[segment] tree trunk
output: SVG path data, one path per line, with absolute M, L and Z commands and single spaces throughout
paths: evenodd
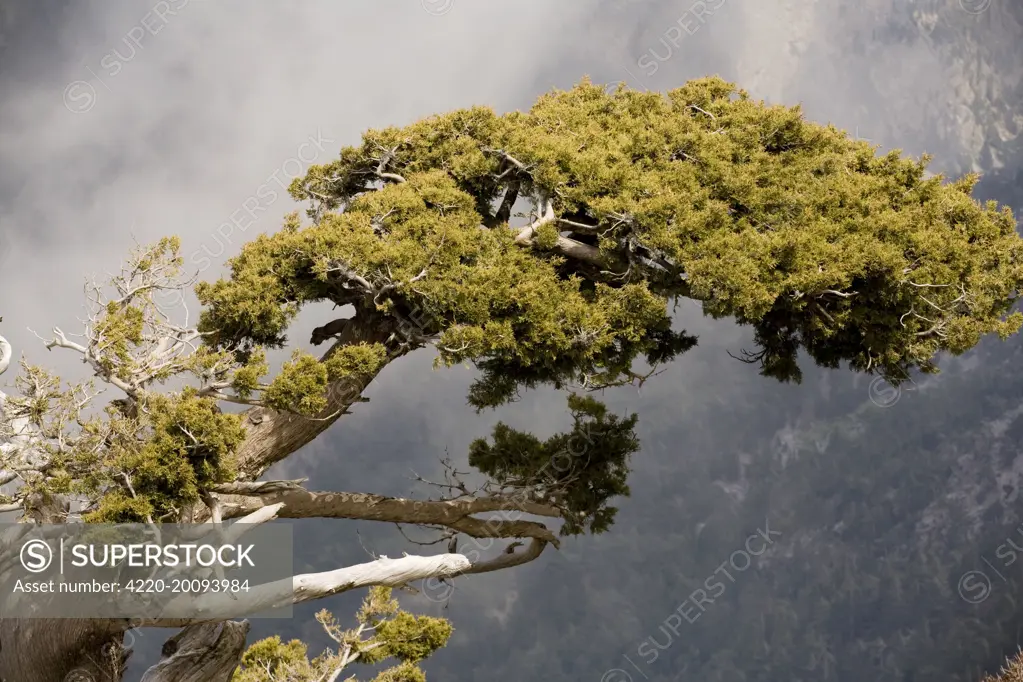
M 0 681 L 5 682 L 119 682 L 126 656 L 120 644 L 128 627 L 128 621 L 48 619 L 0 619 Z
M 237 453 L 241 478 L 256 480 L 268 469 L 314 439 L 333 424 L 347 409 L 359 401 L 363 391 L 387 364 L 374 373 L 358 380 L 347 379 L 331 383 L 328 392 L 328 406 L 314 419 L 262 407 L 255 407 L 245 411 L 247 435 Z M 345 327 L 338 341 L 323 355 L 324 360 L 338 348 L 359 343 L 386 343 L 396 327 L 385 318 L 370 316 L 364 319 L 356 316 Z M 392 360 L 405 353 L 400 352 L 393 355 Z
M 19 619 L 0 619 L 0 682 L 121 682 L 124 663 L 130 653 L 123 648 L 124 633 L 131 628 L 126 620 Z M 330 386 L 327 407 L 316 420 L 258 407 L 246 411 L 247 438 L 238 450 L 239 470 L 243 479 L 255 480 L 269 468 L 311 441 L 328 428 L 351 406 L 359 401 L 362 392 L 379 371 L 373 375 L 334 383 Z M 240 659 L 249 627 L 247 621 L 191 626 L 167 641 L 163 660 L 145 674 L 144 682 L 228 681 Z M 324 358 L 342 346 L 361 342 L 386 343 L 395 328 L 385 319 L 370 315 L 353 319 Z M 63 523 L 64 503 L 50 500 L 46 506 L 26 510 L 25 520 L 44 523 Z M 166 652 L 183 646 L 202 654 L 183 658 Z M 393 354 L 398 358 L 404 350 Z
M 248 621 L 231 621 L 227 622 L 188 626 L 164 644 L 161 661 L 149 669 L 142 678 L 141 682 L 229 682 L 245 648 L 249 625 Z

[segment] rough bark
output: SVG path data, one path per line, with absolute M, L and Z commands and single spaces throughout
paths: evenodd
M 491 559 L 474 563 L 467 569 L 456 575 L 464 575 L 485 573 L 509 568 L 524 564 L 534 560 L 539 557 L 548 543 L 544 540 L 533 538 L 525 550 L 516 553 L 513 547 L 509 547 L 510 550 Z
M 245 647 L 247 635 L 250 627 L 248 621 L 230 621 L 189 626 L 164 643 L 162 660 L 144 674 L 141 682 L 228 682 L 237 666 Z
M 317 492 L 296 488 L 276 491 L 257 496 L 226 495 L 221 497 L 224 519 L 250 514 L 268 505 L 284 504 L 277 515 L 282 518 L 339 518 L 413 524 L 443 526 L 476 538 L 535 538 L 557 545 L 559 540 L 548 528 L 537 522 L 497 518 L 485 519 L 474 518 L 470 514 L 500 511 L 513 511 L 551 517 L 561 517 L 555 508 L 540 504 L 522 501 L 480 498 L 445 501 L 428 501 L 397 498 L 371 494 L 340 492 Z M 219 489 L 227 492 L 245 488 L 246 484 L 238 486 L 228 484 Z
M 0 619 L 0 682 L 120 682 L 127 654 L 121 646 L 130 622 L 124 620 Z M 318 419 L 308 419 L 263 408 L 253 408 L 247 412 L 248 437 L 239 452 L 240 469 L 247 477 L 256 478 L 273 464 L 285 458 L 326 430 L 346 409 L 358 401 L 363 390 L 374 379 L 373 374 L 356 381 L 336 382 L 329 392 L 328 405 Z M 189 628 L 168 642 L 168 647 L 187 644 L 197 655 L 167 657 L 145 675 L 147 682 L 167 680 L 228 680 L 243 650 L 248 624 L 227 622 L 221 624 Z M 354 320 L 324 357 L 340 346 L 361 342 L 386 342 L 392 331 L 378 320 Z M 63 500 L 47 499 L 28 504 L 23 521 L 39 523 L 62 523 L 66 519 L 67 505 Z
M 224 488 L 218 504 L 225 518 L 268 512 L 271 506 L 284 518 L 320 517 L 353 518 L 444 526 L 475 537 L 532 537 L 528 550 L 471 566 L 463 555 L 386 559 L 324 573 L 306 575 L 266 586 L 251 601 L 258 607 L 300 602 L 370 585 L 399 585 L 419 579 L 490 571 L 535 559 L 548 543 L 558 544 L 556 538 L 543 524 L 516 520 L 483 520 L 472 517 L 472 513 L 513 509 L 543 516 L 559 516 L 555 509 L 523 501 L 476 500 L 462 501 L 417 501 L 347 493 L 321 493 L 289 489 L 270 495 L 234 495 L 230 485 Z M 128 651 L 123 648 L 124 635 L 133 624 L 125 620 L 0 619 L 0 682 L 121 682 Z M 245 412 L 246 439 L 238 451 L 240 493 L 270 468 L 319 436 L 360 399 L 363 391 L 381 370 L 372 375 L 335 382 L 329 387 L 327 407 L 313 420 L 259 406 Z M 142 681 L 228 682 L 241 657 L 249 627 L 246 621 L 225 621 L 222 615 L 205 624 L 190 618 L 166 618 L 150 621 L 145 625 L 186 628 L 166 642 L 163 659 L 146 673 Z M 351 319 L 324 358 L 346 345 L 363 342 L 387 344 L 393 360 L 409 350 L 394 341 L 395 323 L 370 315 Z M 25 521 L 39 523 L 63 523 L 68 509 L 62 500 L 42 500 L 26 509 Z M 238 615 L 236 602 L 226 605 L 233 616 Z M 217 604 L 211 604 L 210 613 L 217 612 Z
M 130 624 L 125 620 L 16 619 L 0 618 L 0 682 L 119 682 L 123 664 L 127 656 L 120 644 Z M 65 522 L 67 509 L 67 500 L 47 495 L 32 495 L 27 500 L 22 522 L 50 524 Z
M 444 554 L 430 557 L 410 556 L 394 559 L 382 556 L 375 561 L 325 572 L 308 574 L 253 587 L 249 593 L 236 599 L 228 595 L 210 594 L 197 598 L 190 596 L 172 600 L 158 617 L 137 621 L 139 627 L 185 627 L 182 631 L 165 642 L 163 659 L 145 674 L 142 682 L 188 682 L 227 681 L 240 660 L 249 626 L 247 622 L 227 620 L 370 586 L 396 587 L 427 578 L 450 577 L 471 572 L 470 562 L 462 554 Z M 120 682 L 128 653 L 122 644 L 124 634 L 132 623 L 123 620 L 0 619 L 0 681 L 9 682 Z
M 121 665 L 124 661 L 119 645 L 128 626 L 127 621 L 46 619 L 0 619 L 0 679 L 4 682 L 115 682 L 121 681 Z
M 264 407 L 254 407 L 245 412 L 246 439 L 237 451 L 239 476 L 249 480 L 255 480 L 274 464 L 284 459 L 311 441 L 328 428 L 350 407 L 359 401 L 362 392 L 376 377 L 379 372 L 356 380 L 348 379 L 333 382 L 329 388 L 327 407 L 313 419 Z M 394 331 L 395 326 L 382 319 L 356 316 L 344 329 L 337 341 L 324 355 L 325 359 L 342 346 L 360 343 L 386 343 Z

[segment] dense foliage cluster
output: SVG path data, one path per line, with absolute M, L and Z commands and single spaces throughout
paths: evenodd
M 184 505 L 198 503 L 204 490 L 234 477 L 234 452 L 245 436 L 239 415 L 223 413 L 214 399 L 187 387 L 178 393 L 140 392 L 129 410 L 123 400 L 113 401 L 103 412 L 86 417 L 81 412 L 87 383 L 62 389 L 59 378 L 40 367 L 25 364 L 25 374 L 16 379 L 23 395 L 6 399 L 6 416 L 26 419 L 45 439 L 35 444 L 35 457 L 46 463 L 36 475 L 26 471 L 22 478 L 26 493 L 69 494 L 85 500 L 84 520 L 91 522 L 177 521 Z
M 310 660 L 307 654 L 308 647 L 297 639 L 285 643 L 276 635 L 251 644 L 243 656 L 241 666 L 233 675 L 232 682 L 316 682 L 326 679 L 353 664 L 371 665 L 394 659 L 398 664 L 379 672 L 372 682 L 425 682 L 426 677 L 417 664 L 446 644 L 453 631 L 448 620 L 426 616 L 415 616 L 400 609 L 397 601 L 391 598 L 391 588 L 371 588 L 357 616 L 358 626 L 350 629 L 343 628 L 329 611 L 324 610 L 317 613 L 317 619 L 337 646 L 337 651 L 328 650 Z M 343 679 L 356 681 L 346 674 Z
M 491 643 L 486 637 L 455 638 L 452 653 L 426 666 L 431 675 L 465 674 L 462 660 L 487 661 L 468 673 L 503 678 L 557 677 L 598 680 L 610 667 L 631 670 L 626 655 L 653 681 L 744 680 L 751 682 L 843 680 L 978 682 L 1017 653 L 1023 605 L 1021 489 L 1010 474 L 1023 442 L 1019 368 L 1023 351 L 1017 339 L 1004 344 L 991 339 L 962 370 L 945 365 L 941 376 L 907 385 L 896 403 L 884 408 L 872 402 L 868 381 L 811 367 L 800 390 L 757 379 L 717 348 L 704 350 L 685 372 L 692 385 L 716 388 L 683 392 L 657 381 L 640 397 L 624 389 L 607 402 L 636 409 L 644 419 L 642 462 L 628 477 L 633 496 L 622 507 L 612 531 L 591 542 L 569 544 L 539 571 L 525 571 L 517 588 L 522 599 L 502 630 L 518 634 L 512 641 Z M 740 572 L 726 562 L 764 522 L 780 535 L 772 548 Z M 464 633 L 495 627 L 483 608 L 460 616 L 457 624 Z M 965 575 L 976 591 L 984 583 L 977 570 L 987 575 L 990 592 L 961 592 Z M 690 620 L 665 622 L 681 607 Z M 714 602 L 695 606 L 702 588 Z M 724 593 L 706 588 L 707 580 L 724 584 Z M 529 658 L 506 653 L 530 650 Z
M 1023 283 L 1023 247 L 1011 210 L 972 199 L 976 175 L 948 183 L 896 150 L 883 156 L 835 128 L 806 121 L 798 107 L 768 106 L 718 78 L 706 77 L 665 94 L 605 89 L 587 82 L 543 96 L 529 111 L 503 114 L 479 106 L 367 133 L 332 162 L 313 167 L 289 188 L 294 198 L 311 202 L 306 226 L 292 213 L 279 233 L 259 236 L 230 261 L 230 276 L 195 288 L 204 309 L 195 335 L 174 342 L 195 352 L 168 357 L 165 333 L 186 334 L 163 320 L 151 286 L 127 285 L 92 318 L 87 356 L 98 376 L 126 393 L 101 415 L 85 418 L 78 388 L 63 392 L 53 376 L 29 366 L 6 416 L 28 418 L 43 438 L 35 477 L 25 476 L 26 489 L 85 496 L 87 521 L 181 520 L 213 487 L 235 479 L 248 428 L 242 415 L 222 411 L 223 400 L 329 421 L 339 385 L 357 389 L 395 358 L 432 343 L 441 364 L 474 363 L 480 374 L 468 397 L 477 409 L 497 406 L 542 383 L 590 390 L 646 381 L 656 367 L 695 347 L 695 338 L 673 326 L 672 306 L 684 297 L 700 302 L 704 314 L 752 326 L 759 349 L 746 356 L 763 374 L 784 381 L 800 381 L 799 350 L 824 368 L 849 367 L 900 384 L 915 371 L 934 373 L 937 353 L 962 354 L 991 332 L 1005 337 L 1019 330 L 1023 315 L 1011 312 Z M 755 641 L 758 679 L 802 679 L 842 660 L 852 669 L 892 676 L 898 668 L 887 645 L 841 638 L 853 628 L 880 633 L 876 614 L 914 597 L 950 595 L 948 566 L 908 540 L 912 529 L 895 524 L 880 568 L 865 576 L 844 549 L 827 546 L 808 572 L 828 589 L 755 572 L 701 623 L 709 641 Z M 696 590 L 731 544 L 726 533 L 763 518 L 839 520 L 857 515 L 874 525 L 909 517 L 914 497 L 900 494 L 875 507 L 867 494 L 899 464 L 865 444 L 860 423 L 828 422 L 828 437 L 851 453 L 845 478 L 801 453 L 786 462 L 790 505 L 772 506 L 767 491 L 755 489 L 717 518 L 710 512 L 737 471 L 749 481 L 767 477 L 776 461 L 744 454 L 701 463 L 672 494 L 685 496 L 689 518 L 666 534 L 694 552 L 664 576 L 648 570 L 632 577 L 663 594 L 668 582 Z M 481 490 L 517 498 L 562 520 L 562 535 L 605 531 L 616 517 L 611 498 L 628 494 L 628 458 L 638 450 L 635 415 L 619 419 L 595 399 L 571 395 L 574 428 L 544 440 L 501 424 L 470 447 L 469 462 L 490 479 Z M 325 611 L 319 620 L 339 648 L 310 659 L 304 644 L 272 638 L 255 643 L 246 654 L 235 682 L 322 679 L 346 663 L 397 660 L 376 682 L 422 681 L 418 663 L 445 644 L 452 631 L 446 621 L 403 613 L 385 589 L 368 597 L 355 630 L 345 630 Z M 327 301 L 348 310 L 350 324 L 338 326 L 340 340 L 322 358 L 298 348 L 270 381 L 266 350 L 287 345 L 287 329 L 304 305 Z M 670 653 L 721 676 L 742 675 L 735 656 L 712 652 L 691 638 Z M 135 259 L 132 277 L 180 269 L 179 240 L 167 238 Z M 937 457 L 918 469 L 906 488 L 932 488 L 950 465 Z M 912 628 L 903 614 L 884 612 L 906 637 L 933 638 L 952 650 L 956 636 Z M 805 617 L 827 624 L 800 641 L 793 624 Z M 184 374 L 197 385 L 162 393 L 155 387 Z M 724 619 L 740 606 L 763 617 Z M 914 670 L 937 670 L 935 663 L 912 661 Z M 666 400 L 674 419 L 684 406 Z M 909 564 L 903 575 L 887 567 Z
M 481 106 L 428 118 L 407 127 L 368 131 L 361 146 L 344 148 L 335 162 L 315 167 L 291 185 L 294 197 L 311 200 L 314 224 L 304 229 L 293 218 L 283 232 L 251 242 L 233 262 L 231 278 L 201 287 L 206 329 L 219 331 L 218 342 L 282 343 L 287 323 L 302 305 L 323 299 L 371 313 L 426 312 L 425 333 L 439 335 L 445 361 L 475 361 L 488 373 L 536 380 L 536 373 L 608 383 L 623 377 L 639 353 L 665 358 L 688 347 L 669 331 L 664 304 L 680 296 L 700 300 L 706 312 L 755 326 L 763 372 L 784 379 L 799 379 L 795 356 L 801 346 L 820 364 L 877 372 L 901 382 L 913 368 L 932 371 L 936 351 L 964 352 L 986 333 L 1008 334 L 1019 328 L 1019 315 L 1006 318 L 1021 279 L 1020 242 L 1010 210 L 972 200 L 973 175 L 952 183 L 925 174 L 927 160 L 902 159 L 898 151 L 876 158 L 871 147 L 834 128 L 805 121 L 798 107 L 767 106 L 718 78 L 709 77 L 664 94 L 620 89 L 610 93 L 590 82 L 542 97 L 530 111 L 501 115 Z M 507 229 L 513 206 L 532 205 L 533 229 Z
M 629 457 L 638 451 L 640 445 L 634 429 L 639 417 L 634 414 L 625 419 L 609 414 L 607 406 L 591 398 L 572 395 L 568 401 L 574 420 L 573 429 L 542 441 L 532 434 L 513 429 L 500 422 L 495 426 L 491 442 L 479 438 L 470 445 L 469 464 L 503 486 L 515 489 L 532 489 L 537 498 L 547 501 L 562 510 L 565 520 L 560 531 L 562 535 L 582 534 L 587 529 L 592 533 L 601 533 L 611 526 L 617 509 L 607 504 L 612 498 L 628 495 Z

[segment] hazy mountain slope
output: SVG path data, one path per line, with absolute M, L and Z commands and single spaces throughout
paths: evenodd
M 473 660 L 475 675 L 621 680 L 977 680 L 1023 643 L 1023 574 L 1008 538 L 1023 548 L 1019 491 L 1023 481 L 1023 377 L 1018 370 L 1023 342 L 987 342 L 967 357 L 945 360 L 946 374 L 896 394 L 863 378 L 810 369 L 803 387 L 773 385 L 725 355 L 741 346 L 723 326 L 702 331 L 700 347 L 676 363 L 689 368 L 684 381 L 668 372 L 641 396 L 616 394 L 615 407 L 640 413 L 644 444 L 617 524 L 608 536 L 577 541 L 542 566 L 526 567 L 518 577 L 517 601 L 510 618 L 499 625 L 480 608 L 454 602 L 450 611 L 467 629 L 487 634 L 486 655 L 477 657 L 482 637 L 457 638 L 453 660 Z M 713 39 L 745 21 L 747 41 L 731 39 L 732 77 L 757 96 L 777 101 L 803 101 L 810 116 L 820 119 L 843 116 L 842 124 L 879 144 L 940 153 L 931 168 L 951 174 L 977 170 L 988 173 L 976 192 L 1023 209 L 1023 88 L 1023 4 L 1000 2 L 972 15 L 956 0 L 903 3 L 883 0 L 859 3 L 765 2 L 721 9 L 649 76 L 636 69 L 637 58 L 652 46 L 665 55 L 664 34 L 686 8 L 673 3 L 612 4 L 594 25 L 614 14 L 626 28 L 596 44 L 606 81 L 625 65 L 650 89 L 672 88 L 699 69 Z M 767 520 L 784 538 L 736 579 L 694 624 L 670 615 L 686 601 Z M 432 669 L 455 675 L 442 657 Z M 982 600 L 985 584 L 978 569 L 991 580 L 991 594 Z

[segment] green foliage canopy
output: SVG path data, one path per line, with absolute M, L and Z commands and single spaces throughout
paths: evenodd
M 343 628 L 329 611 L 323 610 L 317 614 L 317 619 L 337 646 L 337 651 L 327 650 L 310 660 L 307 646 L 299 640 L 284 642 L 277 635 L 253 643 L 243 655 L 240 668 L 233 675 L 232 682 L 273 682 L 281 679 L 290 682 L 314 682 L 324 680 L 351 664 L 377 664 L 393 658 L 398 664 L 382 671 L 373 678 L 373 682 L 425 682 L 425 676 L 418 664 L 446 644 L 454 629 L 446 619 L 414 615 L 401 609 L 397 601 L 391 598 L 391 588 L 375 587 L 370 589 L 357 616 L 358 626 L 348 629 Z M 346 680 L 356 679 L 346 676 Z
M 187 360 L 152 370 L 137 356 L 151 301 L 110 303 L 99 315 L 95 331 L 108 351 L 101 370 L 124 382 L 142 374 L 135 413 L 92 423 L 75 456 L 57 453 L 47 483 L 53 492 L 107 493 L 90 520 L 157 520 L 200 498 L 202 489 L 233 478 L 233 455 L 245 437 L 240 415 L 222 414 L 208 389 L 162 397 L 144 389 L 181 371 L 228 384 L 242 402 L 259 391 L 261 405 L 308 415 L 324 410 L 332 384 L 372 375 L 393 358 L 435 340 L 442 364 L 473 362 L 482 371 L 468 398 L 478 408 L 500 405 L 526 386 L 575 383 L 591 389 L 643 378 L 633 367 L 638 358 L 657 365 L 692 347 L 696 339 L 672 328 L 670 304 L 685 296 L 700 301 L 706 314 L 754 326 L 759 351 L 749 355 L 767 376 L 799 381 L 798 350 L 802 347 L 819 365 L 877 372 L 897 385 L 914 369 L 932 372 L 937 352 L 964 353 L 984 334 L 1017 332 L 1023 316 L 1009 313 L 1021 288 L 1021 244 L 1010 209 L 970 198 L 976 175 L 947 184 L 941 176 L 925 178 L 926 162 L 903 159 L 897 150 L 878 158 L 873 148 L 835 128 L 805 121 L 798 107 L 768 106 L 719 78 L 704 78 L 665 94 L 605 89 L 587 82 L 542 96 L 529 111 L 501 115 L 481 106 L 427 118 L 411 125 L 369 131 L 331 163 L 313 167 L 290 187 L 295 199 L 311 201 L 307 226 L 293 213 L 277 234 L 259 236 L 230 261 L 230 277 L 198 285 L 205 345 Z M 610 441 L 593 449 L 607 456 L 573 481 L 557 480 L 545 490 L 574 514 L 563 530 L 605 529 L 613 515 L 605 500 L 626 491 L 621 467 L 634 448 L 631 422 L 614 422 Z M 323 300 L 355 308 L 354 320 L 373 333 L 347 340 L 322 359 L 299 349 L 268 384 L 264 349 L 285 344 L 287 327 L 302 306 Z M 472 461 L 497 481 L 531 481 L 526 470 L 565 446 L 557 437 L 544 443 L 501 426 L 492 445 L 476 443 Z M 166 239 L 136 264 L 136 270 L 178 268 L 178 240 Z M 102 471 L 131 472 L 131 482 L 105 479 Z M 522 225 L 512 213 L 523 204 L 533 210 Z M 579 402 L 577 407 L 599 421 L 606 418 Z
M 1009 315 L 1021 281 L 1020 243 L 1011 210 L 972 200 L 973 174 L 948 184 L 941 176 L 925 178 L 928 159 L 906 160 L 897 150 L 881 156 L 843 131 L 804 120 L 799 107 L 768 106 L 719 78 L 704 78 L 665 94 L 619 89 L 613 92 L 588 82 L 541 97 L 530 111 L 498 115 L 488 108 L 475 107 L 428 118 L 409 126 L 368 131 L 361 146 L 345 147 L 335 162 L 313 167 L 290 187 L 294 198 L 311 201 L 314 224 L 303 229 L 295 216 L 281 233 L 258 238 L 231 262 L 231 277 L 198 288 L 212 343 L 282 344 L 287 324 L 303 304 L 323 300 L 355 306 L 358 314 L 389 317 L 425 310 L 424 333 L 438 335 L 444 363 L 474 361 L 485 373 L 472 398 L 483 406 L 511 398 L 515 383 L 576 379 L 597 386 L 629 377 L 633 359 L 665 360 L 693 345 L 691 338 L 672 332 L 665 304 L 685 296 L 702 302 L 705 313 L 754 326 L 761 351 L 753 356 L 766 375 L 799 381 L 796 353 L 801 346 L 820 365 L 876 372 L 898 384 L 914 369 L 933 373 L 936 352 L 963 353 L 987 333 L 1012 334 L 1021 325 L 1021 315 Z M 512 207 L 526 201 L 534 207 L 533 229 L 508 228 Z

